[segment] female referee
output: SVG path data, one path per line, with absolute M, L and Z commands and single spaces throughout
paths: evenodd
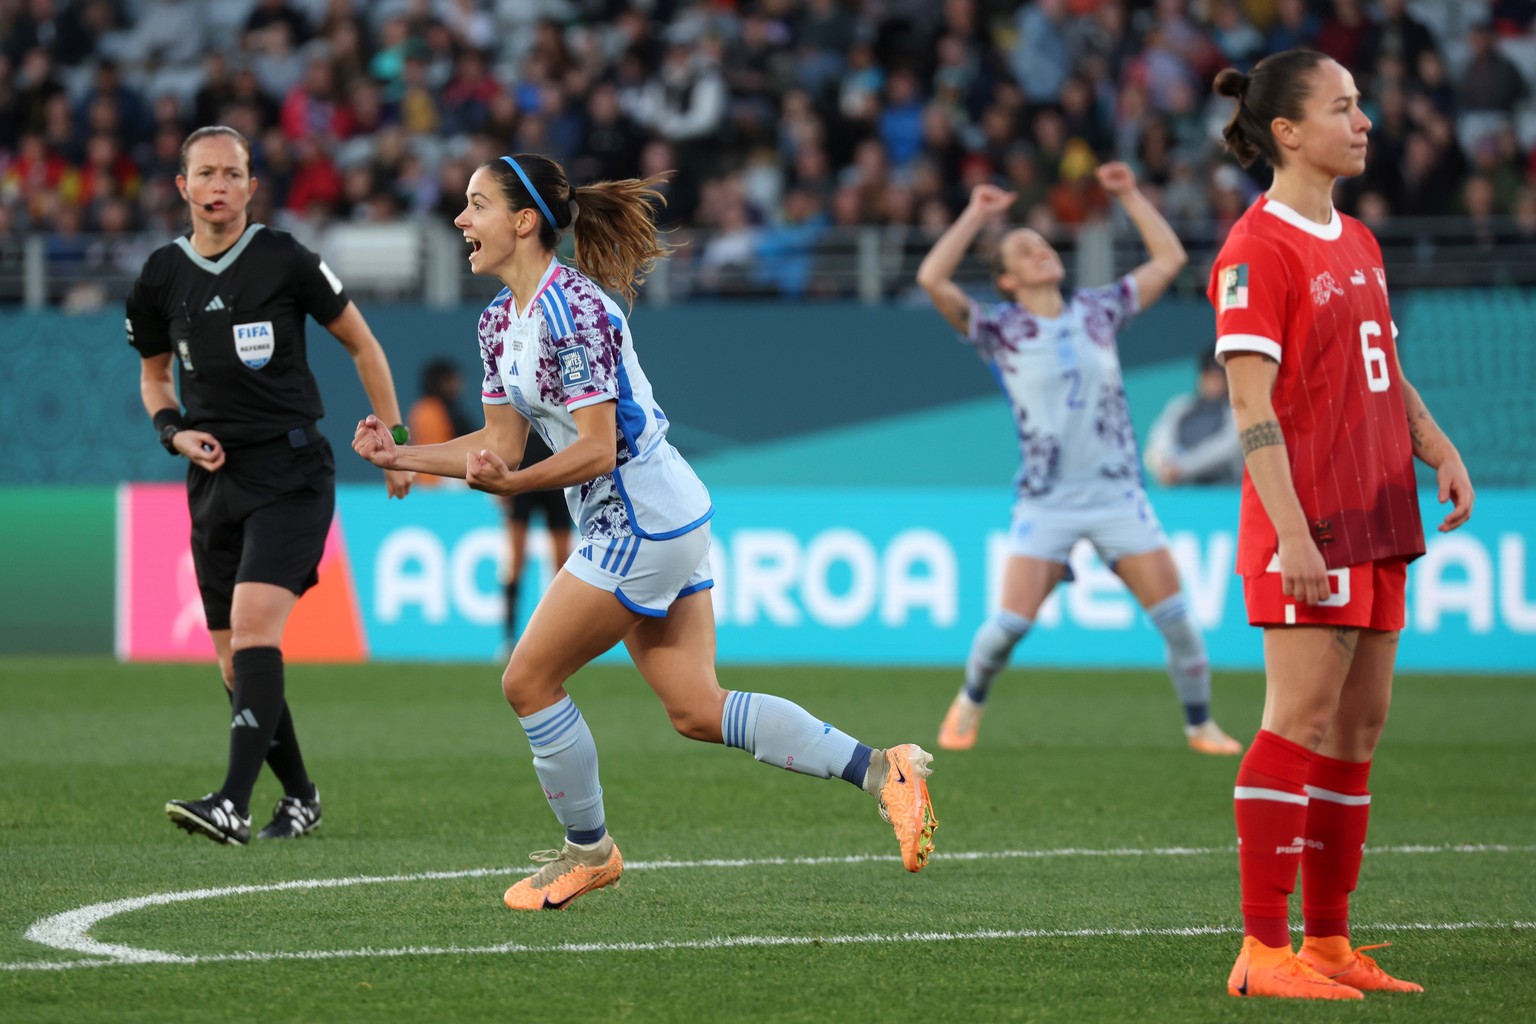
M 711 503 L 705 487 L 666 437 L 667 421 L 637 360 L 627 314 L 598 285 L 632 300 L 642 275 L 665 253 L 652 218 L 658 179 L 609 181 L 573 189 L 560 165 L 540 155 L 518 154 L 482 165 L 468 181 L 466 207 L 454 222 L 470 245 L 470 267 L 507 285 L 479 317 L 485 427 L 447 444 L 400 448 L 377 415 L 359 422 L 352 447 L 378 467 L 465 477 L 474 488 L 502 495 L 562 486 L 579 533 L 576 547 L 538 604 L 503 673 L 502 688 L 528 736 L 538 780 L 566 835 L 562 849 L 533 855 L 546 866 L 507 890 L 504 902 L 514 910 L 557 909 L 620 878 L 623 859 L 607 831 L 594 739 L 564 684 L 583 666 L 620 641 L 684 737 L 746 749 L 760 761 L 810 776 L 842 778 L 874 795 L 895 830 L 905 868 L 918 872 L 928 860 L 936 825 L 925 782 L 931 757 L 914 743 L 874 750 L 780 697 L 720 689 L 714 670 L 715 639 L 709 558 Z M 554 453 L 536 466 L 519 468 L 530 426 Z M 562 230 L 573 227 L 577 270 L 554 257 Z
M 141 399 L 167 452 L 187 459 L 194 564 L 206 619 L 233 708 L 227 774 L 219 789 L 198 800 L 172 800 L 165 809 L 176 826 L 219 842 L 243 846 L 250 838 L 249 798 L 264 759 L 286 792 L 259 838 L 301 837 L 321 824 L 320 795 L 308 777 L 285 696 L 282 632 L 298 597 L 314 585 L 334 507 L 334 458 L 316 424 L 324 409 L 306 357 L 305 316 L 315 316 L 350 352 L 372 407 L 385 423 L 399 424 L 399 408 L 386 356 L 362 316 L 325 263 L 286 233 L 248 222 L 247 208 L 256 188 L 247 140 L 232 128 L 217 126 L 196 129 L 182 145 L 178 186 L 191 214 L 192 232 L 150 254 L 126 304 L 129 342 L 141 354 Z M 404 497 L 413 483 L 410 472 L 389 471 L 385 478 L 390 497 Z M 180 400 L 172 369 L 179 362 Z
M 1053 247 L 1033 229 L 1013 229 L 1000 240 L 996 286 L 1010 301 L 987 305 L 975 302 L 951 280 L 972 240 L 989 219 L 1009 209 L 1017 196 L 987 183 L 974 188 L 968 206 L 920 264 L 917 279 L 937 308 L 992 369 L 1012 407 L 1022 455 L 999 609 L 976 631 L 966 664 L 965 681 L 940 727 L 939 747 L 966 750 L 974 745 L 989 690 L 1055 585 L 1069 576 L 1068 555 L 1079 539 L 1087 539 L 1132 592 L 1164 639 L 1167 668 L 1185 713 L 1186 744 L 1199 753 L 1237 755 L 1242 749 L 1210 718 L 1210 671 L 1203 638 L 1190 616 L 1167 540 L 1142 487 L 1140 465 L 1121 378 L 1115 334 L 1130 317 L 1158 300 L 1185 264 L 1186 254 L 1175 233 L 1138 188 L 1129 166 L 1116 162 L 1098 168 L 1098 182 L 1121 202 L 1150 252 L 1150 259 L 1113 285 L 1062 295 L 1063 264 Z
M 1240 765 L 1235 788 L 1244 941 L 1227 983 L 1232 996 L 1360 1000 L 1364 991 L 1420 992 L 1420 985 L 1393 978 L 1351 944 L 1347 912 L 1361 864 L 1371 800 L 1366 782 L 1388 712 L 1399 633 L 1405 622 L 1406 563 L 1426 551 L 1412 465 L 1415 456 L 1436 469 L 1440 500 L 1455 502 L 1439 529 L 1448 532 L 1468 520 L 1474 497 L 1466 466 L 1400 367 L 1381 251 L 1370 229 L 1332 206 L 1336 180 L 1365 170 L 1369 126 L 1351 73 L 1321 53 L 1294 49 L 1266 57 L 1247 75 L 1229 68 L 1216 77 L 1215 90 L 1238 101 L 1224 135 L 1229 149 L 1245 167 L 1261 155 L 1274 167 L 1273 186 L 1236 222 L 1214 264 L 1208 294 L 1217 311 L 1217 356 L 1224 360 L 1245 459 L 1238 555 L 1250 623 L 1263 628 L 1266 693 L 1261 728 Z M 1304 937 L 1300 955 L 1292 953 L 1287 908 L 1300 864 Z

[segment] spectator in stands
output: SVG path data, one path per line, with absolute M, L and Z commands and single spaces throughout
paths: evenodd
M 1276 0 L 1276 19 L 1267 36 L 1267 52 L 1272 53 L 1311 46 L 1320 27 L 1318 20 L 1308 9 L 1307 0 Z
M 1378 69 L 1381 59 L 1390 55 L 1401 61 L 1403 67 L 1417 67 L 1420 53 L 1438 50 L 1430 30 L 1409 12 L 1407 0 L 1381 0 L 1380 16 L 1360 50 L 1360 67 L 1369 70 Z
M 1444 60 L 1436 50 L 1427 50 L 1420 53 L 1417 65 L 1417 80 L 1413 83 L 1415 94 L 1424 97 L 1439 115 L 1446 117 L 1454 117 L 1457 109 L 1457 94 L 1448 77 Z M 1423 116 L 1416 116 L 1416 120 L 1423 120 Z
M 886 99 L 878 121 L 880 137 L 891 166 L 898 171 L 908 168 L 923 149 L 923 97 L 917 76 L 912 69 L 903 67 L 895 70 L 888 79 L 885 91 Z
M 1496 112 L 1508 115 L 1513 113 L 1515 107 L 1528 93 L 1528 87 L 1519 70 L 1497 47 L 1494 32 L 1489 24 L 1473 25 L 1468 35 L 1468 61 L 1459 84 L 1459 92 L 1462 109 L 1472 112 Z
M 116 114 L 118 141 L 128 147 L 150 138 L 150 116 L 139 93 L 123 84 L 116 62 L 105 59 L 96 65 L 91 87 L 79 99 L 75 106 L 75 117 L 78 130 L 85 132 L 92 130 L 91 113 L 94 104 L 111 105 Z
M 443 91 L 442 104 L 445 130 L 454 133 L 470 133 L 480 130 L 488 120 L 491 101 L 503 91 L 501 86 L 488 72 L 484 55 L 475 50 L 465 50 L 457 59 L 454 74 Z
M 1265 53 L 1265 40 L 1263 35 L 1250 21 L 1239 0 L 1222 0 L 1214 14 L 1212 39 L 1225 60 L 1247 67 Z
M 340 174 L 320 141 L 312 137 L 305 136 L 293 141 L 292 146 L 296 165 L 285 205 L 287 210 L 299 216 L 317 216 L 323 220 L 333 215 L 342 195 L 342 183 Z
M 1244 456 L 1229 401 L 1225 370 L 1217 360 L 1213 346 L 1200 355 L 1195 392 L 1176 396 L 1168 402 L 1150 429 L 1144 452 L 1144 463 L 1152 477 L 1164 486 L 1183 485 L 1237 484 L 1242 480 Z
M 270 43 L 273 35 L 272 30 L 274 26 L 282 26 L 280 32 L 285 33 L 288 44 L 295 47 L 303 45 L 310 37 L 310 26 L 300 11 L 287 5 L 287 0 L 259 0 L 244 24 L 243 48 L 249 50 L 265 49 Z
M 1067 46 L 1066 25 L 1068 17 L 1064 0 L 1031 0 L 1019 8 L 1016 15 L 1017 38 L 1011 54 L 1012 71 L 1027 99 L 1033 103 L 1054 103 L 1071 69 L 1073 55 Z
M 644 138 L 640 130 L 622 109 L 617 88 L 612 83 L 600 82 L 591 91 L 586 104 L 586 128 L 578 154 L 570 166 L 576 181 L 614 180 L 636 176 L 639 168 L 639 157 Z
M 1532 23 L 1536 18 L 1536 0 L 1494 0 L 1489 15 L 1489 22 L 1501 36 L 1520 36 L 1529 31 Z
M 15 79 L 14 118 L 19 132 L 41 132 L 45 128 L 46 110 L 50 98 L 66 95 L 64 87 L 57 77 L 52 60 L 47 51 L 41 47 L 34 47 L 21 56 Z
M 1367 52 L 1375 28 L 1365 14 L 1360 0 L 1333 0 L 1331 13 L 1322 23 L 1313 41 L 1314 48 L 1346 66 L 1362 66 L 1361 56 Z
M 347 138 L 351 133 L 351 121 L 349 109 L 338 100 L 332 67 L 327 56 L 317 55 L 308 60 L 302 81 L 287 93 L 280 112 L 281 127 L 289 139 L 314 138 L 331 141 Z

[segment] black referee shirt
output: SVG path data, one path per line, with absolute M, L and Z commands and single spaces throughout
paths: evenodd
M 341 283 L 319 257 L 287 233 L 252 223 L 232 247 L 212 260 L 197 254 L 186 236 L 155 251 L 147 260 L 127 302 L 127 340 L 145 359 L 173 351 L 180 365 L 180 395 L 190 427 L 211 432 L 226 448 L 238 448 L 273 440 L 319 419 L 324 412 L 318 387 L 306 359 L 305 318 L 308 314 L 324 325 L 336 320 L 350 301 Z

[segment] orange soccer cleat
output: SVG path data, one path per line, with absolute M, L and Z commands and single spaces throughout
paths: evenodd
M 1211 755 L 1232 756 L 1241 754 L 1244 748 L 1242 744 L 1228 735 L 1215 723 L 1214 719 L 1209 719 L 1197 726 L 1185 726 L 1188 747 L 1195 752 Z
M 512 910 L 562 910 L 578 897 L 588 892 L 617 883 L 623 871 L 623 859 L 611 837 L 606 835 L 592 847 L 579 846 L 566 841 L 560 850 L 539 851 L 530 855 L 531 860 L 546 863 L 537 872 L 521 880 L 505 892 L 504 901 Z
M 1336 981 L 1362 991 L 1423 993 L 1422 985 L 1392 977 L 1379 966 L 1374 958 L 1364 955 L 1366 950 L 1384 948 L 1392 943 L 1387 943 L 1365 946 L 1352 950 L 1348 938 L 1343 936 L 1321 937 L 1306 936 L 1297 958 L 1316 972 Z
M 954 699 L 941 725 L 937 744 L 943 750 L 968 750 L 975 746 L 980 721 L 985 710 L 984 706 L 975 702 L 962 690 Z
M 931 773 L 932 756 L 915 744 L 903 744 L 875 754 L 884 761 L 884 777 L 878 789 L 880 816 L 893 826 L 899 845 L 904 865 L 909 872 L 919 872 L 926 864 L 934 848 L 933 835 L 938 825 L 925 780 Z
M 1247 936 L 1229 977 L 1227 989 L 1229 995 L 1247 997 L 1264 997 L 1306 999 L 1358 1000 L 1364 998 L 1359 990 L 1324 976 L 1301 961 L 1288 947 L 1268 947 L 1252 936 Z

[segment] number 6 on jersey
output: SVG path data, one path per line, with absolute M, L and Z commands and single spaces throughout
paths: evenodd
M 1366 320 L 1360 324 L 1359 331 L 1362 353 L 1364 359 L 1368 387 L 1371 392 L 1386 392 L 1390 386 L 1390 378 L 1386 353 L 1381 348 L 1373 346 L 1372 340 L 1380 337 L 1382 333 L 1381 325 L 1375 320 Z

